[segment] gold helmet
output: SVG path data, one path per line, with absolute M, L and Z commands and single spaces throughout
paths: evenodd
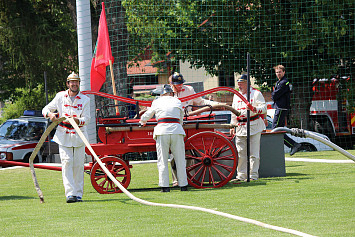
M 79 75 L 74 72 L 72 72 L 67 78 L 67 82 L 75 80 L 78 80 L 80 83 L 80 79 Z

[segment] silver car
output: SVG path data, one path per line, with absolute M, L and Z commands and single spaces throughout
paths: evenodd
M 15 119 L 10 119 L 3 123 L 0 127 L 0 160 L 19 161 L 28 162 L 30 156 L 32 152 L 36 146 L 43 133 L 46 129 L 49 123 L 49 121 L 42 116 L 28 116 L 25 115 Z M 47 156 L 46 152 L 43 152 L 48 143 L 48 140 L 45 145 L 41 151 L 35 159 L 34 162 L 43 162 Z M 55 146 L 54 142 L 51 142 L 52 146 Z

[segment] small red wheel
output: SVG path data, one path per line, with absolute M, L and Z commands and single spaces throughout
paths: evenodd
M 108 176 L 97 162 L 93 166 L 91 170 L 91 182 L 94 188 L 98 193 L 103 194 L 121 193 L 122 192 L 119 188 Z M 105 166 L 116 179 L 126 188 L 130 185 L 131 176 L 129 167 L 125 161 L 121 159 L 114 156 L 107 156 L 100 159 Z
M 187 165 L 186 170 L 187 171 L 188 183 L 195 188 L 216 188 L 224 186 L 233 176 L 236 170 L 238 154 L 235 145 L 230 142 L 224 135 L 214 132 L 207 131 L 195 134 L 187 139 L 185 143 Z

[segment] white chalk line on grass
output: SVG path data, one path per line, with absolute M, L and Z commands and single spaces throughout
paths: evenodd
M 79 128 L 73 118 L 68 118 L 68 120 L 74 128 L 98 163 L 104 171 L 109 177 L 121 190 L 123 192 L 129 197 L 133 200 L 138 202 L 142 204 L 153 206 L 159 206 L 176 208 L 180 208 L 193 210 L 197 210 L 214 214 L 237 220 L 248 223 L 260 226 L 266 228 L 276 230 L 282 232 L 288 233 L 299 236 L 306 237 L 314 237 L 311 235 L 295 230 L 285 228 L 267 224 L 262 222 L 247 218 L 237 216 L 222 212 L 200 207 L 182 205 L 172 204 L 166 204 L 150 202 L 136 197 L 123 187 L 109 171 L 97 156 L 90 144 L 87 140 L 84 135 Z
M 294 161 L 307 162 L 324 163 L 352 163 L 354 164 L 355 162 L 351 160 L 335 160 L 319 159 L 302 158 L 291 158 L 285 157 L 285 160 L 288 161 Z

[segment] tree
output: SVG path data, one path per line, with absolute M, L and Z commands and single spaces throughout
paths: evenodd
M 3 90 L 0 94 L 0 99 L 3 100 L 13 96 L 15 97 L 20 92 L 14 88 L 25 88 L 29 89 L 36 88 L 38 84 L 43 84 L 43 75 L 46 70 L 48 77 L 48 83 L 50 91 L 57 91 L 65 88 L 65 79 L 70 72 L 78 69 L 77 60 L 77 44 L 75 28 L 71 19 L 69 9 L 64 2 L 52 0 L 39 0 L 35 1 L 23 0 L 21 1 L 1 1 L 0 6 L 0 65 L 1 69 L 0 74 L 0 86 Z
M 135 0 L 126 0 L 121 2 L 125 8 L 128 19 L 127 23 L 133 55 L 140 53 L 137 49 L 141 50 L 148 46 L 154 53 L 153 61 L 167 60 L 167 53 L 172 56 L 169 60 L 176 62 L 180 60 L 187 61 L 195 68 L 203 67 L 212 75 L 217 75 L 221 71 L 231 75 L 235 72 L 241 72 L 246 70 L 246 56 L 248 51 L 251 55 L 251 75 L 256 77 L 258 84 L 267 83 L 270 87 L 276 80 L 272 67 L 278 64 L 283 64 L 287 70 L 287 76 L 293 84 L 293 96 L 292 126 L 301 127 L 308 127 L 309 113 L 312 96 L 312 82 L 314 78 L 328 77 L 339 72 L 341 64 L 345 74 L 352 74 L 354 62 L 353 54 L 354 30 L 354 2 L 349 0 L 336 0 L 331 2 L 323 0 L 293 1 L 289 0 L 285 1 L 277 0 L 270 1 L 254 0 L 247 1 L 211 0 L 170 0 L 159 2 L 152 0 L 141 1 Z M 350 101 L 355 101 L 353 96 Z
M 16 94 L 19 96 L 14 97 L 12 103 L 6 103 L 3 109 L 2 117 L 0 119 L 0 123 L 4 122 L 8 119 L 15 118 L 19 117 L 23 115 L 24 110 L 37 110 L 41 111 L 46 104 L 45 95 L 42 90 L 44 90 L 43 85 L 38 85 L 37 87 L 32 89 L 24 88 L 16 88 Z M 54 99 L 55 93 L 49 95 L 49 100 Z

